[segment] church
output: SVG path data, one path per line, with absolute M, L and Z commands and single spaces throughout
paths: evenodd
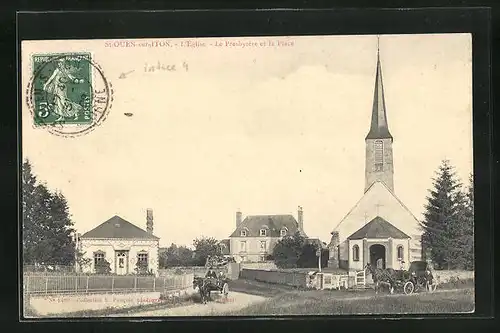
M 377 45 L 377 61 L 372 113 L 370 129 L 365 139 L 366 150 L 365 161 L 365 184 L 364 193 L 362 197 L 339 223 L 331 233 L 332 237 L 329 246 L 329 267 L 351 270 L 362 270 L 368 262 L 381 268 L 407 269 L 411 261 L 421 260 L 422 256 L 421 238 L 422 231 L 418 220 L 395 194 L 394 185 L 394 172 L 392 143 L 394 139 L 389 130 L 385 103 L 380 53 Z

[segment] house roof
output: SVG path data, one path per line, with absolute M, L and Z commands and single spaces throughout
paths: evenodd
M 83 238 L 107 238 L 130 239 L 160 239 L 131 223 L 116 215 L 95 228 L 87 232 L 80 237 Z
M 280 231 L 285 227 L 287 230 L 287 235 L 292 235 L 299 231 L 298 223 L 293 215 L 255 215 L 251 216 L 247 216 L 229 237 L 240 237 L 242 229 L 247 229 L 247 237 L 260 237 L 260 229 L 265 228 L 269 229 L 268 237 L 281 237 Z M 302 236 L 307 237 L 307 235 L 301 230 L 300 232 Z
M 402 231 L 395 227 L 387 221 L 381 217 L 377 216 L 364 226 L 360 229 L 347 238 L 347 239 L 351 240 L 367 238 L 385 238 L 406 239 L 410 237 Z
M 224 239 L 219 242 L 219 245 L 221 245 L 222 255 L 229 255 L 230 253 L 230 240 L 228 239 Z

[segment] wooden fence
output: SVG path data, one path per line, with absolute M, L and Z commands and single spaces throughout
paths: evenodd
M 88 293 L 99 293 L 142 292 L 158 292 L 180 290 L 192 287 L 193 278 L 193 274 L 186 274 L 160 277 L 122 276 L 82 275 L 39 275 L 23 274 L 23 290 L 25 294 L 65 294 Z

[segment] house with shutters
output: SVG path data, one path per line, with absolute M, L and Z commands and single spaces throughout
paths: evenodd
M 361 270 L 368 263 L 381 268 L 407 268 L 411 261 L 422 260 L 422 247 L 421 242 L 422 230 L 417 219 L 396 195 L 394 184 L 393 143 L 394 139 L 389 130 L 386 110 L 379 48 L 377 50 L 377 57 L 373 103 L 370 129 L 365 139 L 365 186 L 363 195 L 339 223 L 333 228 L 331 241 L 329 245 L 329 267 L 353 270 Z
M 238 211 L 236 214 L 236 227 L 228 239 L 222 240 L 219 244 L 221 247 L 222 252 L 225 256 L 234 258 L 236 262 L 264 262 L 273 251 L 274 247 L 279 240 L 286 236 L 291 236 L 298 232 L 309 241 L 326 248 L 326 245 L 317 239 L 308 238 L 303 227 L 303 208 L 299 206 L 296 220 L 292 214 L 280 215 L 250 215 L 242 219 L 242 213 Z
M 90 259 L 90 264 L 85 267 L 81 267 L 82 272 L 96 273 L 96 267 L 100 261 L 106 260 L 110 265 L 111 273 L 121 275 L 133 274 L 137 273 L 136 267 L 140 266 L 143 270 L 157 274 L 159 266 L 159 238 L 153 234 L 153 212 L 148 208 L 146 216 L 146 231 L 140 228 L 134 224 L 116 215 L 89 231 L 80 236 L 78 246 L 84 257 Z

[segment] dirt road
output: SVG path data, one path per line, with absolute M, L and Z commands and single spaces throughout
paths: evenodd
M 235 292 L 230 292 L 230 293 L 226 301 L 224 298 L 215 296 L 213 301 L 203 304 L 197 303 L 185 306 L 147 311 L 139 312 L 131 314 L 115 314 L 109 316 L 116 317 L 130 316 L 139 317 L 149 316 L 153 317 L 176 316 L 214 316 L 223 313 L 239 310 L 248 306 L 254 304 L 264 301 L 265 297 Z

